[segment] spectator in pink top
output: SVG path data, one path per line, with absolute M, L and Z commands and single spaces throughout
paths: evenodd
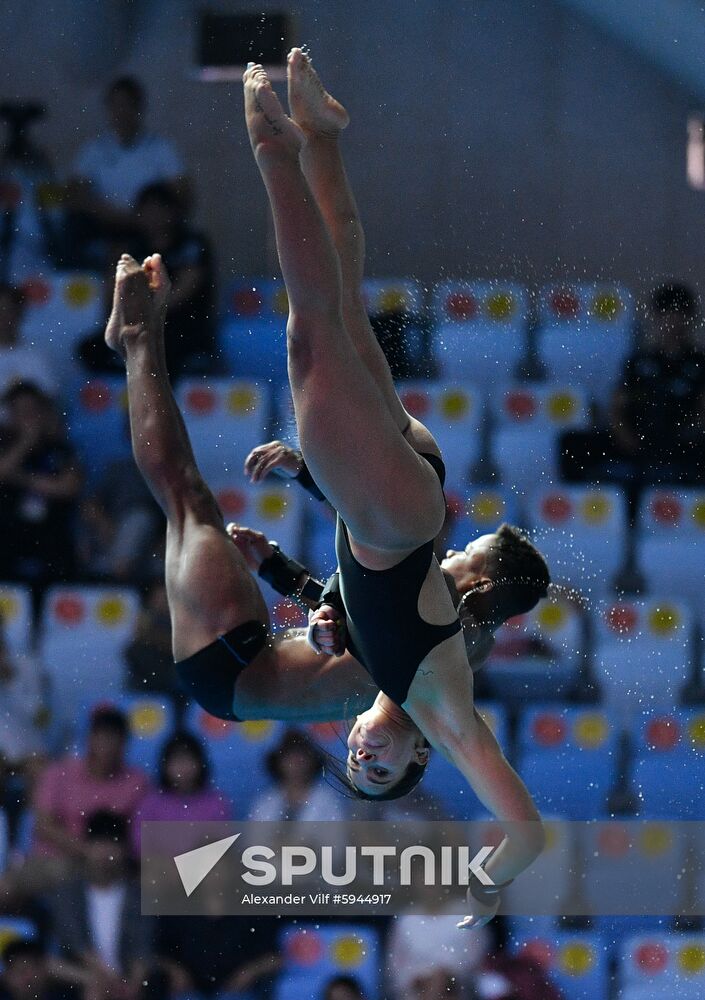
M 210 785 L 210 768 L 202 743 L 191 733 L 182 731 L 174 734 L 164 745 L 160 763 L 159 788 L 147 793 L 133 819 L 132 834 L 134 853 L 139 854 L 141 821 L 165 821 L 169 820 L 208 821 L 228 820 L 233 818 L 233 804 L 220 792 Z
M 85 834 L 86 817 L 98 811 L 107 810 L 122 816 L 130 823 L 149 785 L 149 780 L 143 771 L 126 765 L 125 752 L 129 729 L 125 714 L 112 707 L 99 707 L 92 714 L 85 756 L 68 755 L 50 763 L 39 778 L 33 795 L 34 839 L 30 855 L 22 867 L 11 875 L 2 888 L 11 896 L 26 897 L 54 887 L 75 873 L 84 863 L 87 853 Z

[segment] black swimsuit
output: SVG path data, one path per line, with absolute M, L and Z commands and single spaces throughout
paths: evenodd
M 339 587 L 346 611 L 348 636 L 347 647 L 353 656 L 364 666 L 380 689 L 400 707 L 406 699 L 412 681 L 423 659 L 440 643 L 461 630 L 459 618 L 446 625 L 433 625 L 423 620 L 418 613 L 418 598 L 434 557 L 433 539 L 416 549 L 395 566 L 379 571 L 363 567 L 355 558 L 350 547 L 347 527 L 338 514 L 336 534 L 336 551 L 339 567 Z M 421 454 L 437 472 L 443 486 L 446 469 L 441 459 L 431 454 Z

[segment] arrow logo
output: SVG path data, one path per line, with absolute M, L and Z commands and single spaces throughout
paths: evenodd
M 174 857 L 175 862 L 182 884 L 187 896 L 190 896 L 225 854 L 240 835 L 239 833 Z

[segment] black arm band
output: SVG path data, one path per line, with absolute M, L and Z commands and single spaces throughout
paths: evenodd
M 271 542 L 274 552 L 262 562 L 258 571 L 258 575 L 272 586 L 275 591 L 284 596 L 296 599 L 303 597 L 313 602 L 319 600 L 324 586 L 312 577 L 307 568 L 300 563 L 286 555 L 275 542 Z M 302 588 L 297 583 L 304 572 L 308 576 Z
M 297 482 L 315 498 L 321 501 L 326 499 L 324 495 L 316 484 L 306 464 L 302 461 L 302 466 L 298 474 L 294 477 Z
M 328 579 L 318 602 L 319 607 L 324 604 L 334 607 L 342 615 L 346 614 L 345 608 L 339 584 L 339 574 L 337 571 Z
M 506 882 L 498 884 L 486 885 L 471 871 L 469 883 L 469 890 L 473 897 L 479 902 L 487 904 L 493 903 L 501 891 L 512 883 L 513 879 L 507 880 Z

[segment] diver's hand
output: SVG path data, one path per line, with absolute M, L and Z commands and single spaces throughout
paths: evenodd
M 309 623 L 307 635 L 307 641 L 317 653 L 322 653 L 327 655 L 340 656 L 345 652 L 346 634 L 345 619 L 337 609 L 330 605 L 325 604 L 316 610 L 309 612 Z
M 254 447 L 245 460 L 244 467 L 245 476 L 249 476 L 252 483 L 261 482 L 270 472 L 281 470 L 293 477 L 301 471 L 303 464 L 303 458 L 301 452 L 277 440 Z
M 273 549 L 271 544 L 263 533 L 251 528 L 230 522 L 226 528 L 227 534 L 244 557 L 249 569 L 257 573 L 263 561 L 272 555 Z

